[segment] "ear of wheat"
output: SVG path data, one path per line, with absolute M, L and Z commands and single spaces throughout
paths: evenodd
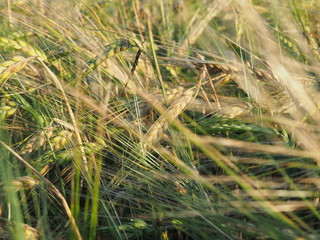
M 138 62 L 141 52 L 141 45 L 137 40 L 131 39 L 119 39 L 119 40 L 110 44 L 106 46 L 103 52 L 92 59 L 87 63 L 87 67 L 86 68 L 81 75 L 86 78 L 86 83 L 92 91 L 95 96 L 98 97 L 98 93 L 100 88 L 100 84 L 96 79 L 91 73 L 101 64 L 106 60 L 111 57 L 122 52 L 127 50 L 131 48 L 137 48 L 139 49 L 136 55 L 136 57 L 134 62 L 132 66 L 131 72 L 132 76 L 137 66 Z
M 6 79 L 10 78 L 12 75 L 18 72 L 24 68 L 30 61 L 34 59 L 33 57 L 25 58 L 21 56 L 14 56 L 16 57 L 12 57 L 10 60 L 6 61 L 0 63 L 0 83 Z
M 23 229 L 24 239 L 35 240 L 36 240 L 40 239 L 41 235 L 39 231 L 37 229 L 30 226 L 26 224 L 16 222 L 7 220 L 5 218 L 1 218 L 0 235 L 0 239 L 11 239 L 12 235 L 11 236 L 10 232 L 13 232 L 15 227 L 18 225 Z
M 163 136 L 165 131 L 168 129 L 169 125 L 168 121 L 166 116 L 169 116 L 171 120 L 172 119 L 176 119 L 188 106 L 192 101 L 195 95 L 196 91 L 196 89 L 188 89 L 181 94 L 181 96 L 176 99 L 169 107 L 163 115 L 159 117 L 155 123 L 151 126 L 143 138 L 143 140 L 141 144 L 142 148 L 142 149 L 147 150 L 153 145 L 157 142 L 161 140 Z
M 73 134 L 72 133 L 72 132 L 65 130 L 61 130 L 50 139 L 50 141 L 52 145 L 55 150 L 60 149 L 69 141 Z
M 39 184 L 39 180 L 36 179 L 32 177 L 28 176 L 22 176 L 12 181 L 12 186 L 16 188 L 15 189 L 16 191 L 23 190 L 31 189 L 35 186 Z
M 0 37 L 0 46 L 5 47 L 11 47 L 15 49 L 25 53 L 29 56 L 37 57 L 42 61 L 47 61 L 47 57 L 45 53 L 41 50 L 37 48 L 33 47 L 24 41 L 22 40 L 16 40 L 18 41 L 8 38 Z
M 17 109 L 17 105 L 16 102 L 12 101 L 11 101 L 7 98 L 3 98 L 1 99 L 0 114 L 0 119 L 3 120 L 11 116 L 15 113 Z
M 141 49 L 141 45 L 137 40 L 131 39 L 123 39 L 123 38 L 110 44 L 105 47 L 103 52 L 99 55 L 94 58 L 87 63 L 87 68 L 84 73 L 84 75 L 85 75 L 99 66 L 102 62 L 111 57 L 117 54 L 127 50 L 131 48 L 137 47 L 137 48 Z M 137 60 L 135 60 L 135 65 L 137 64 Z M 140 55 L 141 51 L 140 53 L 139 51 L 137 55 Z
M 199 68 L 205 64 L 209 72 L 212 74 L 222 73 L 228 76 L 228 80 L 234 81 L 238 86 L 248 92 L 250 96 L 256 102 L 264 109 L 272 109 L 273 112 L 282 113 L 288 113 L 295 110 L 295 105 L 294 107 L 292 96 L 289 96 L 285 88 L 278 78 L 278 76 L 271 71 L 267 69 L 261 69 L 250 66 L 244 69 L 240 67 L 232 65 L 221 64 L 213 63 L 200 63 L 198 64 L 194 64 L 196 68 Z M 307 76 L 299 77 L 301 76 L 294 76 L 296 80 L 302 83 L 303 87 L 308 88 L 312 87 L 316 85 L 316 81 L 312 78 Z M 245 88 L 250 84 L 243 84 L 246 82 L 243 80 L 249 80 L 252 79 L 250 88 Z
M 30 153 L 45 145 L 45 144 L 47 141 L 53 134 L 54 127 L 50 126 L 49 126 L 45 128 L 38 133 L 37 133 L 32 137 L 28 140 L 27 144 L 23 147 L 20 153 L 20 154 L 24 155 L 22 154 Z

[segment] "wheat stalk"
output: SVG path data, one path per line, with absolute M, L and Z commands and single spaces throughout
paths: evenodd
M 42 181 L 47 184 L 50 191 L 61 201 L 62 205 L 63 206 L 70 221 L 70 225 L 71 225 L 74 231 L 77 238 L 77 239 L 81 240 L 82 238 L 79 230 L 71 211 L 67 202 L 63 195 L 60 192 L 55 186 L 54 184 L 53 184 L 40 173 L 35 169 L 8 145 L 1 141 L 0 142 L 0 143 L 20 161 L 27 167 L 37 176 L 40 181 Z

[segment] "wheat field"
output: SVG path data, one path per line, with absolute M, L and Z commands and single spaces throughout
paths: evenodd
M 320 240 L 320 215 L 319 211 L 320 183 L 320 88 L 320 2 L 316 0 L 148 0 L 122 1 L 108 0 L 2 0 L 0 6 L 0 239 L 36 240 L 41 239 L 160 239 L 164 240 L 241 239 Z

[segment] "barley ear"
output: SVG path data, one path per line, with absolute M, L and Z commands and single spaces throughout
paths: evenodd
M 186 91 L 181 95 L 181 96 L 174 101 L 166 111 L 165 114 L 161 115 L 153 125 L 152 125 L 143 138 L 143 144 L 142 142 L 143 149 L 147 150 L 153 145 L 157 142 L 161 140 L 164 135 L 164 132 L 168 129 L 169 125 L 167 117 L 168 115 L 170 118 L 170 120 L 176 119 L 188 106 L 192 101 L 194 97 L 196 90 L 194 89 L 190 89 Z

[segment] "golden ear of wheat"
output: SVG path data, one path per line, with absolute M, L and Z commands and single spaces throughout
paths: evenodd
M 21 56 L 14 56 L 16 57 L 12 57 L 10 60 L 6 61 L 0 63 L 0 83 L 5 80 L 9 78 L 14 74 L 20 71 L 25 67 L 29 64 L 28 63 L 34 59 L 34 57 L 25 58 Z
M 29 56 L 37 57 L 42 61 L 47 61 L 47 57 L 43 51 L 37 48 L 35 48 L 30 45 L 24 41 L 22 40 L 16 40 L 18 41 L 8 38 L 0 37 L 0 46 L 6 47 L 10 47 L 25 53 Z
M 141 145 L 142 145 L 142 149 L 147 150 L 149 149 L 149 146 L 151 146 L 162 139 L 164 132 L 168 129 L 169 125 L 168 121 L 166 116 L 169 116 L 172 120 L 177 118 L 188 106 L 192 101 L 196 92 L 196 89 L 189 89 L 185 91 L 177 98 L 176 98 L 166 111 L 165 114 L 161 115 L 153 125 L 152 125 L 143 138 Z
M 285 86 L 280 81 L 278 76 L 268 69 L 261 69 L 253 67 L 248 63 L 249 67 L 242 68 L 237 66 L 222 64 L 200 63 L 195 65 L 196 68 L 200 68 L 201 66 L 205 65 L 209 72 L 209 73 L 213 74 L 222 73 L 228 76 L 228 81 L 230 80 L 234 81 L 237 85 L 249 94 L 256 103 L 261 107 L 268 110 L 272 108 L 272 112 L 283 113 L 285 112 L 288 113 L 295 110 L 296 106 L 293 104 L 293 98 L 289 95 L 287 90 Z M 307 76 L 300 77 L 298 76 L 294 76 L 295 80 L 297 80 L 307 89 L 309 89 L 316 85 L 316 81 L 312 78 Z M 244 81 L 250 81 L 251 84 L 248 84 Z M 239 112 L 242 110 L 238 108 Z M 315 94 L 312 95 L 316 98 Z

